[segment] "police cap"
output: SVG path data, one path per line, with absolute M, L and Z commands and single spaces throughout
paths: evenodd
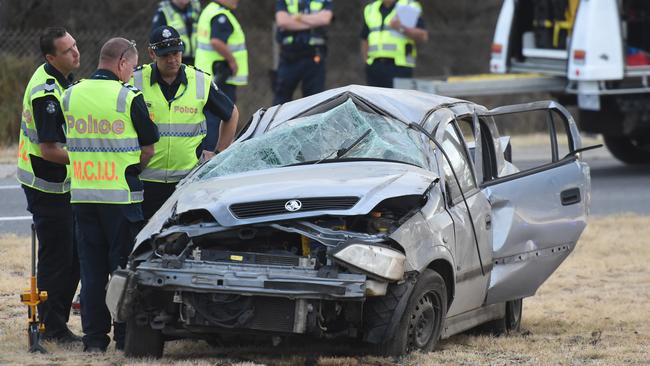
M 169 53 L 178 51 L 183 52 L 184 50 L 184 44 L 180 37 L 179 33 L 172 27 L 164 25 L 158 27 L 152 31 L 149 37 L 149 46 L 157 56 L 163 56 Z

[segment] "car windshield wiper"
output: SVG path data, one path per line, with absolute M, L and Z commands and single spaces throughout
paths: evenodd
M 315 162 L 314 164 L 317 164 L 325 160 L 329 159 L 332 155 L 336 154 L 335 160 L 339 159 L 347 154 L 359 144 L 370 134 L 372 130 L 368 129 L 358 138 L 349 144 L 344 143 L 342 148 L 340 148 L 336 151 L 329 154 L 325 157 Z

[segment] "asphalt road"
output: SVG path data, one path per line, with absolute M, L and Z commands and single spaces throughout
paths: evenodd
M 606 215 L 624 213 L 633 213 L 650 215 L 650 166 L 627 166 L 614 159 L 605 149 L 601 149 L 584 153 L 586 161 L 590 164 L 592 180 L 592 196 L 591 215 Z M 26 203 L 23 192 L 15 179 L 15 167 L 8 165 L 0 165 L 0 235 L 10 233 L 21 235 L 28 235 L 32 216 L 26 210 Z

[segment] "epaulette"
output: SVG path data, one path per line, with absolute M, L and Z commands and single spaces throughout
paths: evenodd
M 43 89 L 45 93 L 51 93 L 55 91 L 57 87 L 56 84 L 56 80 L 53 78 L 50 78 L 46 79 Z
M 137 66 L 134 70 L 134 71 L 138 71 L 143 69 L 145 65 L 141 65 Z
M 211 75 L 211 74 L 203 70 L 202 70 L 195 66 L 191 65 L 186 65 L 186 67 L 188 67 L 200 72 L 205 73 L 203 74 Z
M 125 82 L 121 82 L 123 86 L 132 91 L 136 93 L 142 92 L 137 88 Z

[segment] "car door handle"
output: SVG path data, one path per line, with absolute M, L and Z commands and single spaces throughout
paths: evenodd
M 490 230 L 492 222 L 491 217 L 490 215 L 486 215 L 485 220 L 485 226 L 486 230 Z
M 563 206 L 566 206 L 578 203 L 582 200 L 581 199 L 580 189 L 576 187 L 577 188 L 572 188 L 565 190 L 561 192 L 561 202 Z

